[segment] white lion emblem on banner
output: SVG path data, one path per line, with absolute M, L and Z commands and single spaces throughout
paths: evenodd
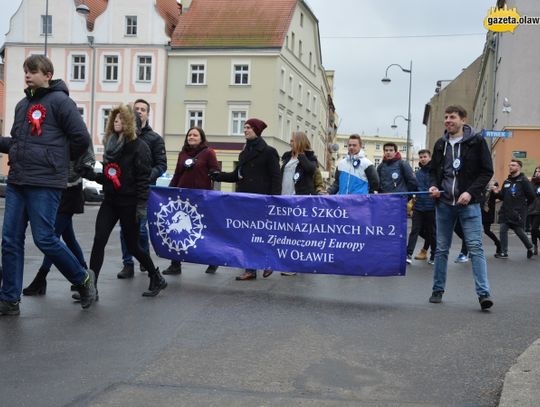
M 160 210 L 156 215 L 156 224 L 159 235 L 164 243 L 170 250 L 180 254 L 180 252 L 187 252 L 190 247 L 196 248 L 196 241 L 204 238 L 202 231 L 206 227 L 202 222 L 203 215 L 197 213 L 197 204 L 191 204 L 188 199 L 183 200 L 179 197 L 174 201 L 171 197 L 167 204 L 160 203 Z

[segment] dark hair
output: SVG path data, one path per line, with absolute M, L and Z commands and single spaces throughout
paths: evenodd
M 45 75 L 49 73 L 54 74 L 54 68 L 51 60 L 47 57 L 43 55 L 31 55 L 25 59 L 22 67 L 30 72 L 35 72 L 40 71 Z
M 362 141 L 360 135 L 356 134 L 353 134 L 349 136 L 349 140 L 352 139 L 358 140 L 361 147 L 362 145 Z
M 146 104 L 147 108 L 147 112 L 150 113 L 150 104 L 145 100 L 140 98 L 134 101 L 136 102 L 133 103 L 133 107 L 138 103 L 142 103 Z
M 461 117 L 459 118 L 463 119 L 467 118 L 467 111 L 460 105 L 450 105 L 445 109 L 445 113 L 448 114 L 452 113 L 456 113 Z
M 391 142 L 388 142 L 383 145 L 383 152 L 386 147 L 393 147 L 396 152 L 398 152 L 398 147 L 395 143 Z
M 204 130 L 200 127 L 196 126 L 192 126 L 194 127 L 189 128 L 186 134 L 183 147 L 184 150 L 190 148 L 190 146 L 187 141 L 189 132 L 194 129 L 198 131 L 201 136 L 201 144 L 206 143 L 206 136 Z
M 427 154 L 430 156 L 431 156 L 431 154 L 430 150 L 426 149 L 420 149 L 422 150 L 418 151 L 418 155 Z
M 510 162 L 514 162 L 518 164 L 522 169 L 523 165 L 523 164 L 521 160 L 515 159 L 511 159 Z
M 534 170 L 532 176 L 533 178 L 534 176 L 534 174 L 538 171 L 540 170 L 540 166 L 537 166 Z

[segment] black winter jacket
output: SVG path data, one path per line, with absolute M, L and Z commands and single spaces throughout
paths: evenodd
M 103 185 L 104 195 L 104 200 L 112 202 L 116 205 L 123 206 L 136 205 L 145 206 L 148 198 L 149 190 L 149 182 L 151 170 L 151 159 L 149 147 L 141 139 L 137 138 L 125 144 L 118 159 L 109 163 L 104 163 L 103 173 L 97 174 L 96 181 Z M 121 173 L 119 179 L 121 184 L 118 190 L 114 189 L 113 181 L 106 176 L 107 168 L 108 164 L 115 164 L 119 166 Z
M 440 199 L 446 203 L 455 205 L 460 194 L 467 191 L 471 196 L 470 204 L 482 202 L 482 193 L 493 175 L 493 166 L 490 152 L 486 142 L 480 134 L 474 134 L 470 126 L 464 124 L 464 136 L 459 147 L 459 153 L 461 166 L 455 174 L 457 182 L 454 189 L 448 187 L 448 183 L 444 183 L 454 176 L 452 168 L 452 147 L 448 141 L 449 137 L 447 133 L 435 143 L 431 162 L 432 170 L 432 180 L 431 185 L 436 187 L 440 190 L 444 190 Z
M 216 181 L 229 182 L 236 182 L 236 191 L 240 192 L 271 195 L 281 195 L 281 177 L 278 154 L 275 148 L 268 146 L 264 139 L 259 138 L 247 142 L 245 148 L 239 155 L 239 161 L 233 172 L 216 174 L 214 178 Z
M 303 154 L 298 154 L 298 163 L 295 170 L 295 174 L 298 174 L 298 178 L 295 183 L 295 195 L 311 195 L 316 194 L 314 183 L 314 174 L 317 167 L 317 158 L 313 151 L 307 151 Z M 290 160 L 293 152 L 289 151 L 283 154 L 282 158 L 281 177 L 283 177 L 284 169 L 286 165 Z
M 155 185 L 156 181 L 167 169 L 167 162 L 165 144 L 162 137 L 151 128 L 148 123 L 138 132 L 138 137 L 148 145 L 151 155 L 151 167 L 150 184 Z
M 48 88 L 39 88 L 32 92 L 28 87 L 25 91 L 26 97 L 19 102 L 15 109 L 14 123 L 11 130 L 11 138 L 5 137 L 0 137 L 0 152 L 9 153 L 9 164 L 8 183 L 12 184 L 65 189 L 68 183 L 69 161 L 74 160 L 86 152 L 90 144 L 90 136 L 74 101 L 70 98 L 67 87 L 63 81 L 59 79 L 51 81 Z M 41 135 L 32 130 L 32 126 L 27 116 L 32 108 L 39 105 L 44 109 L 44 116 L 41 126 Z
M 517 226 L 524 227 L 527 215 L 528 205 L 532 203 L 535 198 L 535 194 L 531 184 L 525 175 L 521 173 L 518 176 L 514 177 L 509 176 L 503 183 L 500 191 L 496 195 L 498 199 L 502 200 L 502 205 L 499 211 L 499 224 L 505 223 L 511 226 Z

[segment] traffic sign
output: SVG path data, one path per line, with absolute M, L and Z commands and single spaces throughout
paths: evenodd
M 512 131 L 503 131 L 489 130 L 483 129 L 481 133 L 483 137 L 494 138 L 498 138 L 496 137 L 503 138 L 508 138 L 512 137 Z

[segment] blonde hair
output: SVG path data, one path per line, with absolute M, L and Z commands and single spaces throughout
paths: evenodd
M 126 143 L 137 138 L 136 133 L 136 127 L 135 114 L 130 106 L 122 104 L 114 108 L 113 108 L 109 114 L 103 142 L 104 145 L 106 145 L 110 137 L 114 132 L 114 121 L 119 114 L 123 125 L 123 129 L 120 135 L 120 139 L 125 139 Z
M 311 147 L 310 142 L 307 136 L 304 132 L 293 132 L 292 135 L 292 139 L 294 140 L 296 153 L 302 153 L 308 150 L 311 150 Z

